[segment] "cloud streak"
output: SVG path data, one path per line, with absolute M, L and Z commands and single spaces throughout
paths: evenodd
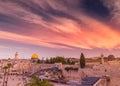
M 120 37 L 119 32 L 115 31 L 113 27 L 112 26 L 107 23 L 103 22 L 102 19 L 105 14 L 104 15 L 103 11 L 97 12 L 92 12 L 95 10 L 91 10 L 92 14 L 94 14 L 94 16 L 90 14 L 87 13 L 83 5 L 85 5 L 85 1 L 83 4 L 83 0 L 75 0 L 78 2 L 77 3 L 72 0 L 64 0 L 60 1 L 52 0 L 46 0 L 42 1 L 36 0 L 2 0 L 4 1 L 0 1 L 0 39 L 15 41 L 26 44 L 41 46 L 53 48 L 57 48 L 62 49 L 60 48 L 73 49 L 79 48 L 86 49 L 92 49 L 96 48 L 109 49 L 116 49 L 120 44 L 119 35 Z M 105 8 L 105 6 L 107 10 L 108 4 L 106 7 L 105 3 L 100 2 L 100 3 L 98 9 Z M 120 23 L 117 20 L 116 23 Z M 103 13 L 101 14 L 97 15 L 99 14 L 97 13 Z M 90 0 L 91 2 L 94 0 Z M 109 15 L 110 14 L 106 15 L 109 16 Z M 101 17 L 98 16 L 102 15 L 101 16 Z M 95 2 L 98 3 L 99 3 L 99 2 Z M 2 7 L 5 6 L 4 8 Z

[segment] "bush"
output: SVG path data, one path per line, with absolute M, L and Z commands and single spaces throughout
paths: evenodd
M 78 68 L 69 67 L 65 67 L 65 69 L 67 72 L 70 71 L 78 71 Z

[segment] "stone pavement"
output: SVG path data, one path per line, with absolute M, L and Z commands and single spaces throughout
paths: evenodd
M 24 86 L 25 80 L 26 79 L 28 79 L 24 77 L 19 75 L 20 76 L 16 75 L 9 75 L 8 80 L 8 86 Z M 0 86 L 4 85 L 3 84 L 3 79 L 4 78 L 0 79 Z

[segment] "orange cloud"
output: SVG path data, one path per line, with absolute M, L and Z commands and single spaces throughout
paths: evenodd
M 79 25 L 75 22 L 77 21 L 74 21 L 66 19 L 59 19 L 59 23 L 60 22 L 62 23 L 58 25 L 56 24 L 51 24 L 51 27 L 48 28 L 52 28 L 50 29 L 57 31 L 63 35 L 63 33 L 66 37 L 61 36 L 59 35 L 55 35 L 54 38 L 51 39 L 47 38 L 47 40 L 54 42 L 60 43 L 75 47 L 81 48 L 90 49 L 94 47 L 100 48 L 111 49 L 116 48 L 116 46 L 120 45 L 119 33 L 115 31 L 110 27 L 101 22 L 87 16 L 81 15 L 80 17 L 82 21 L 83 21 L 86 26 L 82 27 L 82 25 Z
M 41 25 L 44 27 L 50 30 L 52 32 L 47 31 L 43 33 L 42 32 L 42 31 L 38 29 L 39 30 L 31 30 L 31 33 L 34 34 L 30 36 L 13 33 L 12 32 L 0 31 L 0 39 L 10 40 L 19 42 L 27 44 L 42 46 L 56 48 L 64 48 L 71 49 L 71 48 L 67 46 L 69 46 L 81 48 L 87 49 L 91 49 L 95 47 L 98 48 L 111 49 L 115 48 L 120 45 L 120 41 L 119 37 L 120 37 L 119 33 L 115 31 L 110 27 L 99 21 L 82 14 L 77 18 L 79 19 L 83 22 L 84 22 L 85 25 L 83 26 L 77 23 L 76 21 L 65 18 L 57 18 L 53 16 L 50 17 L 52 17 L 59 22 L 61 23 L 57 24 L 59 23 L 47 22 L 43 21 L 42 19 L 37 16 L 34 15 L 30 17 L 30 15 L 27 17 L 23 17 L 23 19 L 31 23 L 37 24 L 38 26 Z M 39 32 L 39 34 L 37 35 L 35 34 Z M 31 17 L 32 19 L 34 21 L 31 21 Z M 39 28 L 37 27 L 36 27 L 34 28 Z M 76 14 L 75 16 L 77 16 Z
M 83 16 L 82 14 L 82 21 L 88 26 L 82 27 L 75 22 L 75 21 L 64 19 L 59 19 L 59 22 L 63 22 L 59 25 L 53 24 L 50 25 L 52 26 L 48 28 L 52 28 L 50 29 L 54 30 L 58 32 L 62 34 L 61 35 L 65 34 L 65 37 L 58 35 L 52 35 L 55 37 L 51 39 L 50 40 L 48 36 L 46 41 L 56 42 L 59 43 L 64 44 L 75 47 L 88 49 L 92 49 L 94 47 L 98 48 L 111 49 L 116 48 L 116 46 L 120 45 L 120 43 L 119 36 L 120 36 L 118 32 L 115 31 L 110 27 L 102 23 L 101 22 L 86 16 Z

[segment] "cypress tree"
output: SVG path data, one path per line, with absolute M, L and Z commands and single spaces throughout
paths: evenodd
M 86 64 L 84 55 L 85 54 L 81 53 L 80 60 L 80 67 L 83 68 L 84 68 Z

